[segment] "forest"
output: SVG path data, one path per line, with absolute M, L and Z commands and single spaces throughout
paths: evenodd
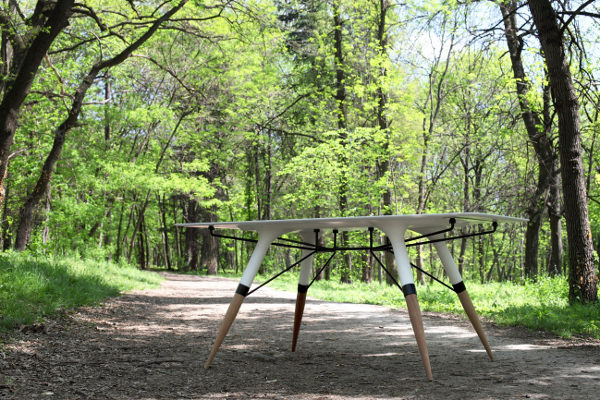
M 141 269 L 158 268 L 214 274 L 242 270 L 253 248 L 244 243 L 211 237 L 207 230 L 177 228 L 176 224 L 201 221 L 224 221 L 455 212 L 483 212 L 527 218 L 529 223 L 501 225 L 495 234 L 452 241 L 451 250 L 465 278 L 482 283 L 508 281 L 522 283 L 546 276 L 567 275 L 571 301 L 597 302 L 598 252 L 600 245 L 600 6 L 593 1 L 523 1 L 263 0 L 170 0 L 160 1 L 80 0 L 2 0 L 0 11 L 1 44 L 0 65 L 0 240 L 2 250 L 134 262 Z M 319 278 L 345 282 L 387 280 L 371 257 L 347 253 Z M 411 248 L 412 262 L 439 278 L 444 273 L 429 245 Z M 270 251 L 261 273 L 277 272 L 299 257 L 294 249 Z M 365 232 L 344 232 L 339 239 L 345 244 L 366 243 Z M 418 272 L 419 283 L 430 279 Z M 393 259 L 385 260 L 393 271 Z

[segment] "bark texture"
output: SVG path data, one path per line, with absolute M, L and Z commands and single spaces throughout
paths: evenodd
M 597 301 L 597 286 L 593 253 L 593 245 L 588 213 L 583 164 L 578 102 L 564 49 L 562 32 L 557 22 L 557 16 L 549 0 L 530 0 L 528 3 L 537 29 L 541 46 L 545 56 L 552 96 L 559 120 L 559 150 L 565 213 L 568 238 L 569 268 L 569 296 L 571 301 L 593 302 Z
M 47 7 L 49 2 L 39 1 L 30 21 L 33 25 L 32 29 L 39 30 L 29 43 L 23 43 L 17 35 L 13 35 L 3 30 L 2 34 L 12 40 L 12 74 L 8 76 L 8 81 L 3 84 L 4 93 L 0 106 L 0 206 L 5 199 L 5 188 L 4 184 L 8 169 L 8 161 L 16 130 L 21 107 L 30 90 L 40 65 L 50 46 L 61 31 L 67 26 L 74 0 L 56 1 L 51 9 Z M 2 19 L 11 18 L 1 14 Z
M 528 136 L 529 140 L 533 147 L 538 161 L 538 174 L 535 192 L 531 195 L 527 211 L 529 220 L 526 232 L 525 271 L 526 277 L 535 278 L 538 272 L 539 235 L 547 203 L 552 202 L 551 210 L 555 210 L 558 200 L 554 191 L 550 197 L 550 187 L 556 181 L 558 172 L 555 167 L 556 161 L 553 147 L 549 137 L 550 124 L 545 123 L 539 113 L 531 107 L 527 98 L 530 91 L 530 84 L 525 73 L 521 55 L 523 46 L 522 40 L 519 36 L 515 13 L 517 5 L 514 1 L 499 4 L 503 16 L 505 37 L 509 51 L 522 117 Z M 555 229 L 560 226 L 560 214 L 557 220 L 553 220 Z M 553 241 L 554 248 L 562 248 L 559 244 Z
M 96 62 L 90 69 L 77 88 L 67 117 L 55 131 L 53 145 L 42 167 L 40 175 L 32 192 L 28 195 L 20 212 L 19 224 L 15 244 L 15 250 L 24 250 L 29 241 L 33 224 L 33 214 L 40 201 L 48 189 L 54 168 L 59 159 L 68 133 L 76 124 L 87 92 L 100 72 L 117 65 L 124 61 L 156 32 L 162 23 L 166 21 L 184 5 L 184 0 L 155 21 L 145 33 L 113 58 Z M 3 199 L 2 189 L 3 175 L 0 179 L 0 204 Z M 2 172 L 2 158 L 3 150 L 0 144 L 0 176 Z

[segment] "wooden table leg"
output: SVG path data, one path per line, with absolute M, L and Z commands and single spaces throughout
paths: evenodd
M 272 241 L 278 236 L 279 232 L 273 231 L 259 232 L 259 239 L 242 277 L 235 294 L 227 310 L 208 358 L 204 366 L 205 368 L 209 368 L 225 337 L 234 321 L 255 277 L 267 251 Z
M 237 315 L 241 305 L 244 300 L 245 296 L 239 293 L 236 293 L 233 298 L 228 308 L 217 335 L 211 351 L 207 360 L 204 366 L 207 370 L 212 362 L 224 339 L 227 334 Z
M 432 381 L 433 379 L 432 372 L 424 330 L 421 312 L 417 298 L 416 293 L 406 294 L 405 298 L 411 323 L 415 337 L 428 380 Z M 408 286 L 415 286 L 413 285 L 405 285 L 403 289 Z
M 464 310 L 466 313 L 471 323 L 486 351 L 489 357 L 493 362 L 494 356 L 476 311 L 466 289 L 462 291 L 457 293 Z
M 404 294 L 411 323 L 428 381 L 432 381 L 433 379 L 431 366 L 425 337 L 422 317 L 416 294 L 416 289 L 414 284 L 414 280 L 404 238 L 406 227 L 396 224 L 383 224 L 377 227 L 387 235 L 391 242 L 398 269 L 398 274 L 402 290 Z
M 293 329 L 292 352 L 295 352 L 305 305 L 307 293 L 310 283 L 312 275 L 313 258 L 309 249 L 302 249 L 302 255 L 301 268 L 299 278 Z M 313 230 L 304 230 L 299 233 L 304 242 L 316 245 L 319 235 L 319 229 Z
M 293 332 L 292 348 L 292 352 L 295 352 L 296 347 L 302 319 L 307 295 L 308 286 L 302 285 L 299 284 L 296 302 L 294 321 Z
M 486 351 L 491 361 L 494 361 L 494 356 L 482 327 L 481 323 L 463 282 L 458 268 L 455 263 L 445 241 L 433 243 L 442 262 L 445 271 L 450 280 L 454 289 L 458 296 L 463 308 Z

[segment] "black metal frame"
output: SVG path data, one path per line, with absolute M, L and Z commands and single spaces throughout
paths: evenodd
M 270 244 L 276 246 L 304 250 L 310 250 L 311 252 L 247 293 L 248 296 L 299 264 L 306 259 L 318 253 L 332 253 L 330 257 L 318 271 L 308 285 L 307 289 L 315 282 L 316 278 L 329 264 L 338 251 L 368 251 L 383 269 L 398 288 L 402 291 L 402 287 L 381 261 L 379 257 L 374 253 L 377 251 L 386 251 L 393 254 L 393 249 L 390 243 L 378 246 L 373 246 L 373 237 L 374 227 L 369 227 L 369 246 L 349 247 L 351 246 L 341 247 L 337 246 L 337 238 L 338 230 L 333 228 L 333 247 L 318 246 L 320 229 L 315 229 L 315 244 L 280 237 Z M 432 239 L 415 243 L 406 244 L 406 247 L 412 247 L 416 246 L 485 235 L 493 233 L 497 230 L 498 225 L 497 221 L 492 221 L 492 228 L 488 230 L 444 238 Z M 450 232 L 454 229 L 456 222 L 455 218 L 449 218 L 450 227 L 438 231 L 407 239 L 405 239 L 405 243 L 430 237 Z M 211 236 L 215 237 L 257 243 L 258 239 L 246 238 L 228 235 L 216 234 L 215 229 L 212 225 L 208 227 Z M 411 267 L 420 271 L 439 283 L 453 291 L 457 292 L 460 291 L 449 285 L 412 263 Z

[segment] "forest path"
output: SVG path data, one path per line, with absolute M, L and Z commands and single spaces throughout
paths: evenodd
M 210 369 L 205 370 L 203 366 L 223 315 L 237 286 L 237 281 L 223 278 L 164 274 L 166 279 L 159 289 L 132 292 L 111 300 L 99 307 L 85 308 L 58 320 L 46 321 L 40 332 L 30 329 L 20 333 L 0 351 L 0 398 L 15 399 L 309 399 L 317 400 L 368 399 L 599 399 L 600 387 L 600 342 L 588 340 L 565 340 L 520 329 L 484 325 L 497 360 L 490 362 L 467 321 L 457 317 L 425 313 L 424 321 L 434 378 L 433 382 L 427 381 L 406 311 L 377 306 L 331 303 L 309 298 L 296 353 L 290 351 L 295 295 L 264 288 L 246 299 L 238 317 Z

